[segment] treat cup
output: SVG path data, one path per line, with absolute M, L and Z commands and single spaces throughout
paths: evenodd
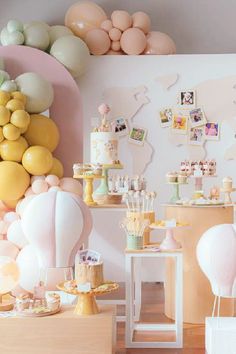
M 130 250 L 139 250 L 143 249 L 143 236 L 127 235 L 127 249 Z

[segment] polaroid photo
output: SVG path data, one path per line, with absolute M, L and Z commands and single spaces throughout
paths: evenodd
M 205 138 L 204 131 L 204 127 L 191 127 L 189 131 L 189 144 L 192 145 L 196 145 L 200 146 L 204 144 Z
M 192 109 L 190 108 L 195 108 L 196 104 L 196 92 L 193 90 L 181 90 L 179 93 L 178 100 L 178 104 L 183 108 L 187 108 Z
M 92 250 L 88 250 L 87 255 L 87 261 L 93 263 L 99 263 L 101 258 L 101 254 L 97 252 Z
M 160 112 L 159 110 L 159 115 L 161 127 L 170 127 L 172 125 L 173 113 L 172 109 L 170 108 L 163 108 Z
M 118 117 L 120 118 L 117 118 L 111 122 L 112 131 L 118 135 L 119 136 L 123 136 L 128 135 L 129 131 L 128 123 L 127 122 L 123 117 Z
M 133 126 L 130 131 L 129 137 L 128 141 L 137 145 L 143 145 L 147 134 L 147 129 L 137 126 Z
M 204 126 L 207 122 L 204 112 L 202 108 L 196 108 L 189 111 L 189 119 L 191 127 Z
M 188 128 L 188 119 L 187 112 L 184 112 L 180 111 L 178 112 L 174 112 L 173 115 L 172 124 L 171 129 L 172 127 L 172 133 L 177 134 L 187 134 Z
M 220 127 L 219 123 L 215 122 L 208 122 L 210 123 L 206 123 L 204 127 L 205 129 L 205 139 L 208 140 L 219 140 L 220 136 Z

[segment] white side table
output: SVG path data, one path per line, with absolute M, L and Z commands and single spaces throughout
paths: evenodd
M 126 337 L 125 339 L 127 348 L 182 348 L 183 344 L 183 271 L 182 254 L 181 250 L 166 251 L 154 252 L 145 248 L 144 250 L 131 251 L 127 250 L 125 254 L 126 280 Z M 138 320 L 137 311 L 135 315 L 134 298 L 139 299 L 140 305 L 141 307 L 141 280 L 139 279 L 141 272 L 140 266 L 142 258 L 162 258 L 164 257 L 171 257 L 175 259 L 175 305 L 175 323 L 168 324 L 168 323 L 159 324 L 155 323 L 144 323 L 134 322 Z M 141 342 L 133 341 L 133 335 L 135 330 L 138 331 L 176 331 L 175 341 L 167 342 Z M 136 272 L 138 272 L 138 278 L 136 274 Z M 134 283 L 138 280 L 138 284 Z

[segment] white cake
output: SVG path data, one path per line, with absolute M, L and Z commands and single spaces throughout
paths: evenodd
M 113 132 L 92 132 L 90 136 L 90 161 L 93 165 L 98 163 L 103 164 L 113 164 L 118 163 L 118 140 Z

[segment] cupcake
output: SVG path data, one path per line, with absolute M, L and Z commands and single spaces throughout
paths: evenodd
M 233 185 L 232 178 L 230 177 L 225 177 L 223 180 L 223 189 L 227 190 L 231 190 L 232 188 L 232 183 Z
M 50 311 L 55 311 L 59 309 L 60 307 L 60 296 L 58 294 L 54 293 L 50 293 L 46 294 L 46 297 L 47 307 L 49 310 Z
M 185 184 L 183 183 L 187 183 L 187 176 L 183 174 L 180 173 L 178 176 L 178 183 Z
M 170 172 L 166 174 L 166 178 L 168 183 L 176 183 L 178 180 L 178 174 L 175 172 Z
M 30 298 L 28 294 L 20 294 L 20 295 L 16 297 L 15 306 L 17 311 L 23 311 L 29 308 L 30 304 Z

